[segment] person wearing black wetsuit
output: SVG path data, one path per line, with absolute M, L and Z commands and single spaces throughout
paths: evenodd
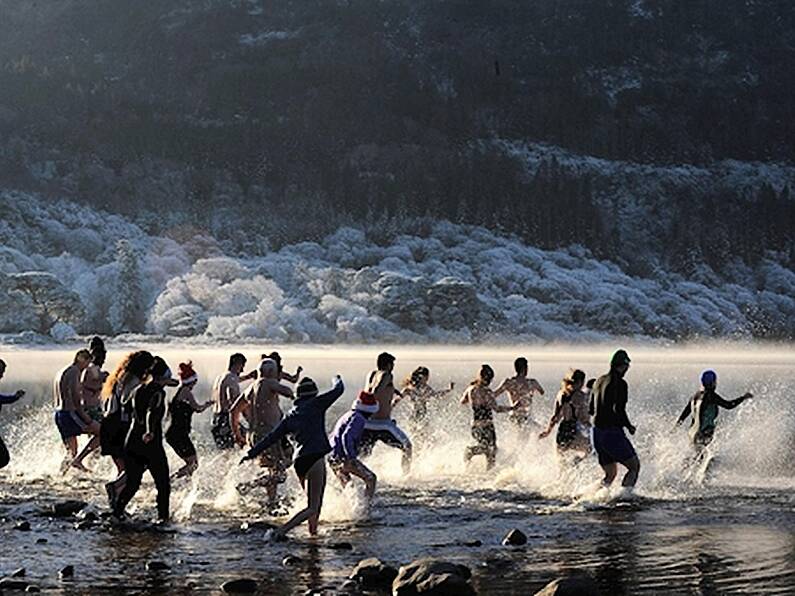
M 752 393 L 747 393 L 740 397 L 733 400 L 726 400 L 716 393 L 717 375 L 713 370 L 707 370 L 701 376 L 702 389 L 695 394 L 686 405 L 677 422 L 677 426 L 681 425 L 692 414 L 691 425 L 689 431 L 690 440 L 699 451 L 713 440 L 719 408 L 732 409 L 736 407 L 746 400 L 752 397 Z
M 198 381 L 198 375 L 194 370 L 191 362 L 179 363 L 179 370 L 180 386 L 168 405 L 169 425 L 165 434 L 166 442 L 170 445 L 177 455 L 185 461 L 185 465 L 174 474 L 174 478 L 191 475 L 198 467 L 198 458 L 196 449 L 190 437 L 192 418 L 194 413 L 202 412 L 213 405 L 213 400 L 208 401 L 203 404 L 198 404 L 193 394 L 193 389 Z
M 24 390 L 19 390 L 13 394 L 7 395 L 0 394 L 0 409 L 2 409 L 2 405 L 10 404 L 15 402 L 25 395 Z M 0 436 L 0 469 L 4 468 L 10 461 L 10 457 L 7 447 Z M 0 380 L 3 378 L 6 370 L 6 362 L 0 359 Z
M 597 379 L 591 392 L 589 411 L 593 417 L 593 441 L 600 465 L 605 473 L 602 484 L 608 487 L 613 481 L 617 473 L 617 462 L 628 469 L 622 481 L 623 487 L 632 487 L 636 484 L 640 467 L 639 459 L 633 446 L 624 433 L 624 428 L 634 435 L 636 428 L 629 420 L 626 411 L 626 406 L 628 399 L 628 387 L 624 377 L 630 365 L 630 359 L 626 351 L 618 350 L 611 359 L 610 372 Z
M 135 388 L 131 396 L 132 414 L 131 424 L 124 446 L 124 457 L 126 477 L 126 484 L 113 503 L 113 514 L 118 518 L 123 518 L 126 506 L 139 489 L 144 472 L 148 470 L 154 480 L 157 492 L 158 520 L 166 523 L 169 519 L 170 482 L 168 462 L 164 448 L 162 423 L 166 410 L 166 397 L 164 387 L 177 385 L 165 361 L 161 358 L 156 357 L 142 384 Z
M 298 446 L 297 455 L 292 465 L 307 496 L 307 507 L 293 516 L 285 525 L 274 532 L 279 537 L 306 521 L 308 522 L 310 535 L 316 536 L 326 483 L 325 455 L 332 451 L 325 428 L 325 415 L 327 410 L 340 398 L 344 391 L 343 381 L 339 375 L 334 378 L 334 386 L 327 392 L 318 396 L 317 384 L 310 378 L 304 377 L 297 386 L 297 397 L 291 410 L 274 429 L 251 448 L 242 459 L 241 463 L 252 460 L 271 446 L 284 439 L 285 435 L 292 435 Z

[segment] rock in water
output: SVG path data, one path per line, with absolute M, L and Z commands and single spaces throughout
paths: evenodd
M 25 591 L 29 584 L 26 581 L 18 579 L 4 578 L 0 580 L 0 593 L 6 590 L 16 590 Z
M 29 522 L 27 521 L 21 521 L 15 525 L 14 529 L 20 531 L 24 531 L 26 532 L 31 530 L 31 526 Z
M 513 529 L 508 532 L 502 541 L 502 545 L 509 545 L 514 546 L 525 545 L 527 542 L 527 537 L 524 533 L 517 529 Z
M 221 590 L 227 593 L 254 593 L 257 588 L 257 583 L 255 580 L 247 578 L 242 578 L 240 579 L 232 580 L 225 582 L 221 585 Z
M 400 568 L 399 572 L 392 585 L 393 596 L 403 596 L 423 594 L 443 596 L 473 596 L 475 592 L 469 581 L 472 572 L 466 566 L 432 559 L 420 559 Z
M 59 576 L 61 579 L 68 578 L 72 578 L 74 575 L 74 567 L 71 565 L 65 565 L 59 572 Z
M 146 563 L 146 570 L 152 572 L 165 571 L 170 569 L 171 567 L 167 564 L 161 561 L 150 561 Z
M 48 539 L 44 538 L 39 538 L 36 540 L 36 544 L 44 544 L 48 543 Z
M 353 550 L 352 544 L 348 542 L 335 542 L 327 544 L 327 547 L 333 550 Z
M 541 590 L 536 592 L 535 596 L 599 596 L 599 591 L 595 581 L 591 576 L 583 573 L 578 573 L 573 575 L 558 579 L 551 582 Z
M 260 520 L 249 522 L 243 522 L 240 526 L 240 530 L 245 532 L 254 531 L 266 531 L 275 529 L 278 527 L 274 524 L 266 521 Z
M 25 589 L 26 594 L 27 593 L 37 593 L 41 592 L 40 588 L 38 586 L 32 585 L 28 585 Z
M 367 588 L 374 588 L 387 586 L 391 585 L 394 580 L 398 575 L 398 571 L 393 567 L 385 564 L 376 558 L 368 558 L 359 562 L 349 577 L 350 579 L 355 581 L 361 586 Z
M 24 568 L 19 568 L 15 570 L 8 576 L 14 578 L 25 577 L 26 575 L 26 569 Z
M 282 561 L 282 565 L 286 567 L 298 565 L 302 562 L 301 558 L 294 555 L 286 555 Z
M 86 502 L 75 500 L 68 500 L 59 503 L 53 504 L 46 512 L 47 515 L 58 518 L 73 517 L 87 506 Z

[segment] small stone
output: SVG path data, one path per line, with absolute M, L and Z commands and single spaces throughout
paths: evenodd
M 40 588 L 38 586 L 32 585 L 28 585 L 25 589 L 26 594 L 27 593 L 37 593 L 41 592 Z
M 171 567 L 167 564 L 161 561 L 150 561 L 146 563 L 146 570 L 151 572 L 155 572 L 169 570 Z
M 517 529 L 514 529 L 509 532 L 505 536 L 502 541 L 502 544 L 508 546 L 516 546 L 525 545 L 527 542 L 527 537 L 524 533 Z
M 17 579 L 8 578 L 0 579 L 0 592 L 7 590 L 16 590 L 25 591 L 29 584 L 26 581 Z
M 65 565 L 59 572 L 59 577 L 63 579 L 66 578 L 70 578 L 74 576 L 74 565 Z
M 15 525 L 14 529 L 20 531 L 29 531 L 31 530 L 31 526 L 29 522 L 25 520 L 20 522 Z
M 100 519 L 99 515 L 96 512 L 86 509 L 80 511 L 77 515 L 78 518 L 87 521 L 96 521 Z
M 334 542 L 327 545 L 329 549 L 336 550 L 353 550 L 353 545 L 348 542 Z
M 74 524 L 74 528 L 77 530 L 85 530 L 94 527 L 94 523 L 90 520 L 84 520 Z
M 353 580 L 348 579 L 340 586 L 338 591 L 344 594 L 355 594 L 359 592 L 359 584 Z
M 551 582 L 541 590 L 535 593 L 535 596 L 598 596 L 599 591 L 595 581 L 590 575 L 583 573 L 576 573 L 566 577 L 557 579 Z
M 221 584 L 221 590 L 227 593 L 254 593 L 257 588 L 257 583 L 255 580 L 247 578 L 239 578 L 241 579 L 230 580 Z
M 471 575 L 470 569 L 463 565 L 432 559 L 420 559 L 401 567 L 397 576 L 392 583 L 392 592 L 394 596 L 404 596 L 420 594 L 448 594 L 456 596 L 469 596 L 475 594 L 474 590 L 469 582 Z
M 465 541 L 461 543 L 462 546 L 467 547 L 478 547 L 482 546 L 482 541 L 480 540 L 475 540 L 473 541 Z
M 48 543 L 48 539 L 46 538 L 39 538 L 36 540 L 36 544 L 44 544 Z
M 26 569 L 24 568 L 19 568 L 15 570 L 8 576 L 13 578 L 24 577 L 26 576 Z
M 286 555 L 282 561 L 282 565 L 286 567 L 298 565 L 302 562 L 302 559 L 294 555 Z
M 256 531 L 266 531 L 275 529 L 278 527 L 274 524 L 266 521 L 260 520 L 249 522 L 243 522 L 240 526 L 240 530 L 245 532 Z
M 83 501 L 73 500 L 68 500 L 63 502 L 57 503 L 52 505 L 47 512 L 48 515 L 58 518 L 73 517 L 87 506 L 87 503 Z

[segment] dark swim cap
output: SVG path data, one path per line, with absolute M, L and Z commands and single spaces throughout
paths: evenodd
M 612 356 L 610 365 L 613 367 L 626 364 L 630 364 L 631 361 L 626 351 L 622 349 L 618 349 Z
M 714 385 L 717 381 L 717 377 L 716 373 L 712 370 L 707 370 L 702 373 L 701 378 L 701 384 L 704 386 L 710 385 Z

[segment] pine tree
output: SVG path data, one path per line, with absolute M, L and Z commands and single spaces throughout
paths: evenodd
M 117 254 L 116 258 L 119 268 L 114 302 L 111 307 L 109 315 L 111 325 L 114 332 L 118 333 L 143 331 L 144 325 L 144 310 L 142 280 L 138 257 L 132 244 L 127 240 L 122 239 L 117 244 Z

